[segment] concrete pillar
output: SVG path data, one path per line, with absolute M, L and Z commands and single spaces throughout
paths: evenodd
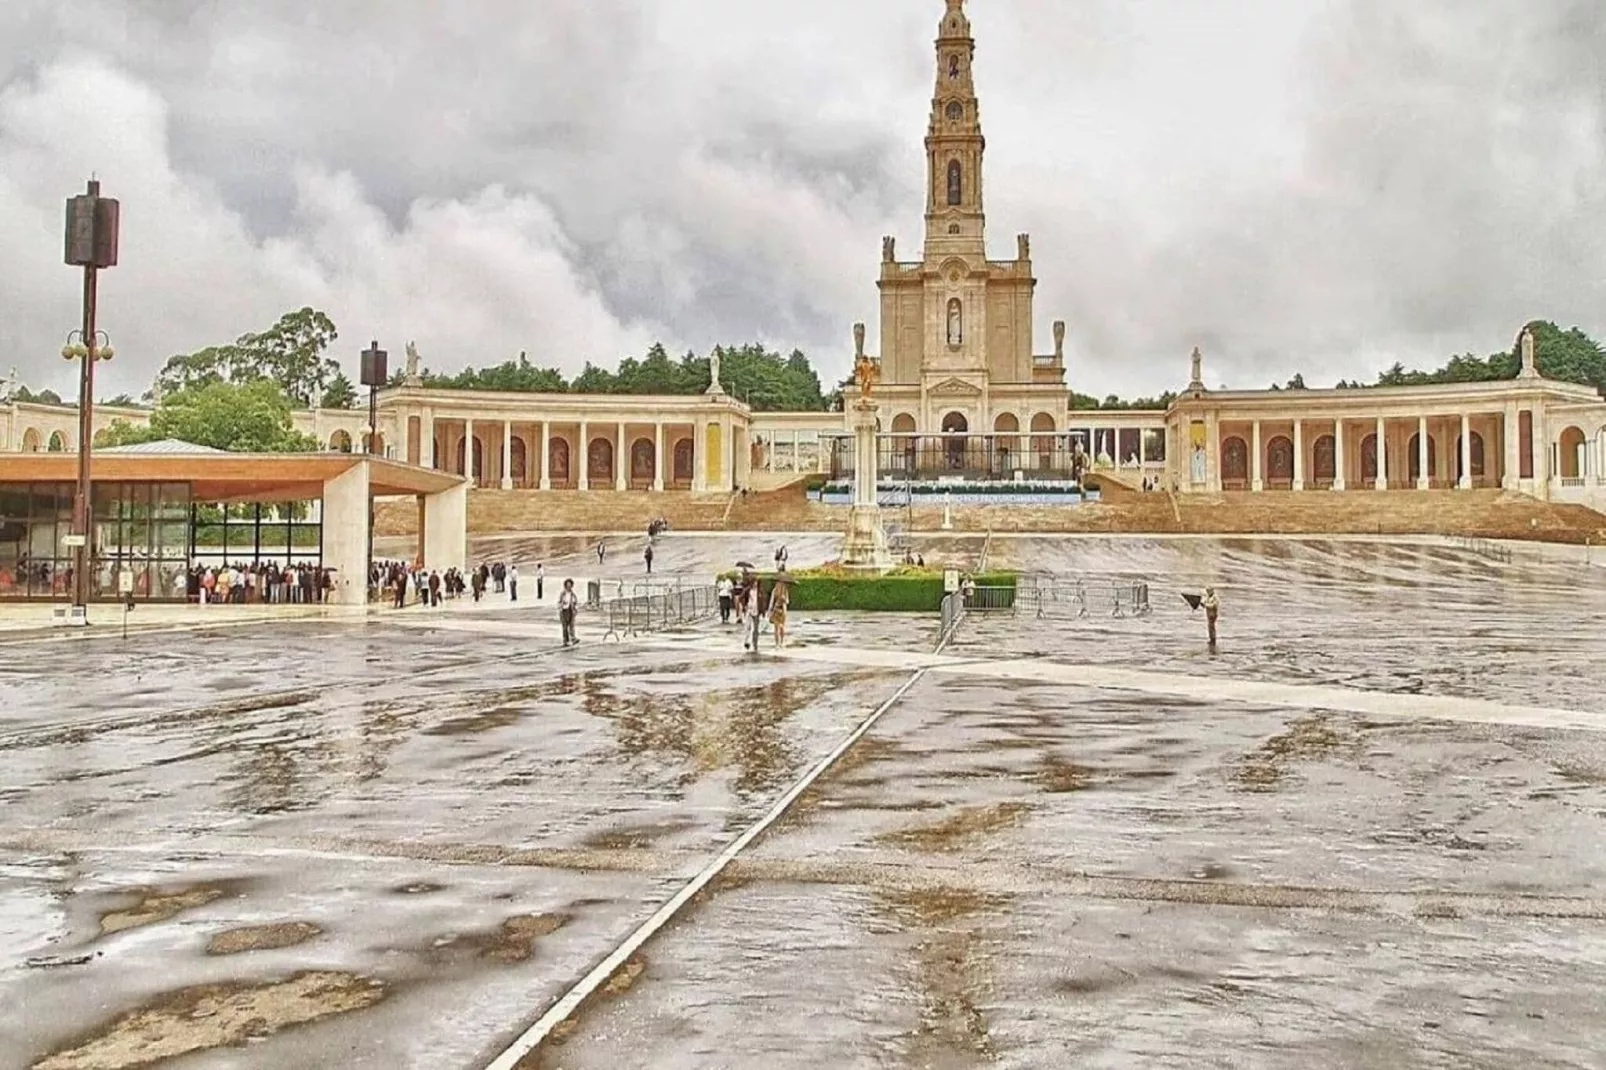
M 665 489 L 664 464 L 664 442 L 663 425 L 660 421 L 654 424 L 655 452 L 654 477 L 652 491 L 661 492 Z
M 1469 416 L 1463 412 L 1460 421 L 1460 459 L 1461 475 L 1458 481 L 1458 489 L 1472 489 L 1471 452 L 1470 444 L 1471 432 Z
M 1542 500 L 1549 500 L 1552 468 L 1552 451 L 1545 414 L 1541 404 L 1536 402 L 1532 411 L 1532 426 L 1534 465 L 1534 493 Z
M 1261 492 L 1264 488 L 1263 480 L 1261 422 L 1255 419 L 1252 424 L 1252 434 L 1251 489 L 1255 492 Z
M 1509 402 L 1505 409 L 1502 430 L 1502 458 L 1501 487 L 1506 490 L 1517 490 L 1520 474 L 1519 432 L 1520 428 L 1516 402 Z
M 462 473 L 468 477 L 471 486 L 477 487 L 479 483 L 479 475 L 474 462 L 474 424 L 472 418 L 466 418 L 464 422 L 465 430 L 463 445 L 464 457 Z
M 1206 475 L 1208 490 L 1218 494 L 1222 489 L 1221 476 L 1220 440 L 1218 417 L 1215 412 L 1209 412 L 1206 418 Z M 1118 452 L 1118 441 L 1113 444 L 1113 448 Z
M 692 493 L 702 493 L 706 491 L 706 463 L 704 455 L 706 450 L 706 423 L 699 420 L 693 422 L 692 447 Z
M 512 449 L 511 451 L 512 431 L 511 422 L 504 419 L 502 430 L 502 455 L 500 484 L 502 489 L 508 490 L 513 488 L 513 481 L 511 471 Z M 526 465 L 528 465 L 528 454 L 526 454 Z
M 1292 489 L 1301 492 L 1304 488 L 1304 461 L 1303 428 L 1302 421 L 1295 419 L 1293 426 L 1293 456 Z
M 425 524 L 421 536 L 425 569 L 444 571 L 449 568 L 466 569 L 468 561 L 467 544 L 467 484 L 459 484 L 451 488 L 424 497 Z
M 368 543 L 370 496 L 370 463 L 361 460 L 344 472 L 324 483 L 322 493 L 323 565 L 334 571 L 331 600 L 334 604 L 360 606 L 366 604 L 367 576 L 369 570 Z
M 1429 468 L 1429 444 L 1428 425 L 1426 416 L 1419 416 L 1418 425 L 1418 474 L 1417 489 L 1422 490 L 1429 489 L 1431 474 Z
M 539 446 L 540 466 L 539 489 L 545 491 L 551 490 L 550 423 L 543 420 L 540 425 L 541 439 Z
M 1376 459 L 1377 469 L 1375 479 L 1375 490 L 1388 490 L 1387 467 L 1386 422 L 1385 417 L 1379 416 L 1376 422 Z
M 1343 419 L 1335 419 L 1334 440 L 1334 480 L 1331 489 L 1341 492 L 1347 489 L 1345 429 Z
M 626 425 L 623 421 L 617 424 L 616 435 L 617 444 L 615 454 L 615 491 L 624 491 L 628 489 L 628 455 L 626 435 Z
M 579 426 L 579 433 L 578 466 L 577 488 L 582 491 L 589 490 L 589 445 L 590 439 L 588 422 L 582 421 Z M 572 465 L 576 458 L 571 458 Z
M 423 467 L 432 469 L 436 466 L 437 460 L 435 452 L 435 432 L 433 410 L 425 410 L 420 422 L 422 441 L 420 445 L 420 453 L 421 463 Z

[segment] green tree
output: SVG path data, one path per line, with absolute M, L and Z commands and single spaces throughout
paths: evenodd
M 97 404 L 114 407 L 130 407 L 135 408 L 140 407 L 140 403 L 130 395 L 125 393 L 121 393 L 113 397 L 97 402 Z
M 344 373 L 338 371 L 323 390 L 320 405 L 327 409 L 353 409 L 357 399 L 354 386 Z
M 278 384 L 263 378 L 240 384 L 214 382 L 164 396 L 151 415 L 149 428 L 135 428 L 117 421 L 107 430 L 113 445 L 168 439 L 174 439 L 231 452 L 273 453 L 318 451 L 320 444 L 316 438 L 293 430 L 291 399 Z
M 66 404 L 57 392 L 48 388 L 38 392 L 31 391 L 25 386 L 17 386 L 12 400 L 19 402 L 55 405 Z M 76 400 L 71 405 L 76 406 Z
M 153 441 L 161 438 L 150 427 L 134 425 L 122 420 L 114 420 L 111 424 L 95 434 L 93 444 L 96 449 L 136 444 Z
M 310 407 L 339 372 L 338 364 L 323 353 L 338 336 L 333 322 L 322 312 L 306 307 L 286 314 L 265 331 L 241 336 L 234 343 L 170 357 L 158 374 L 151 393 L 154 398 L 220 383 L 240 384 L 263 378 L 275 382 L 297 407 Z

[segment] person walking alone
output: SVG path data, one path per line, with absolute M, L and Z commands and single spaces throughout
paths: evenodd
M 651 576 L 654 553 L 650 541 L 644 551 L 644 561 L 647 574 Z
M 535 575 L 535 581 L 536 597 L 538 601 L 544 601 L 544 568 L 543 564 L 538 562 Z
M 717 582 L 716 589 L 721 620 L 725 626 L 730 623 L 733 604 L 733 596 L 734 584 L 728 576 L 721 576 Z
M 578 643 L 575 631 L 575 621 L 578 608 L 578 599 L 574 590 L 574 580 L 566 579 L 558 599 L 558 605 L 563 647 L 569 647 Z
M 1218 638 L 1217 628 L 1220 605 L 1219 598 L 1213 586 L 1205 587 L 1201 602 L 1201 606 L 1205 611 L 1207 623 L 1209 646 L 1211 650 L 1216 650 Z
M 782 565 L 782 570 L 776 576 L 772 590 L 768 616 L 773 628 L 775 648 L 780 649 L 786 645 L 787 618 L 791 577 Z M 757 641 L 757 635 L 755 630 L 755 648 Z
M 519 572 L 516 564 L 508 568 L 506 574 L 506 583 L 510 602 L 517 602 L 518 598 L 518 590 Z

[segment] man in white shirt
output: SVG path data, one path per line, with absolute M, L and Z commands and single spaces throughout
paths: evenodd
M 516 564 L 508 567 L 506 574 L 506 582 L 511 602 L 516 602 L 518 599 L 518 587 L 519 573 Z
M 574 590 L 574 580 L 565 579 L 558 601 L 558 607 L 564 647 L 578 644 L 575 632 L 575 620 L 578 608 L 578 598 Z
M 728 576 L 722 576 L 717 581 L 716 590 L 720 615 L 722 623 L 726 625 L 730 623 L 733 601 L 734 584 Z

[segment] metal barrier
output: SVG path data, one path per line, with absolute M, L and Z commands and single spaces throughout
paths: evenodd
M 1512 563 L 1513 555 L 1512 547 L 1486 539 L 1469 537 L 1454 537 L 1450 540 L 1454 546 L 1491 560 L 1506 564 Z
M 607 617 L 607 630 L 602 638 L 619 641 L 623 638 L 691 623 L 711 616 L 718 612 L 717 588 L 711 585 L 688 587 L 676 586 L 672 589 L 611 600 L 600 607 Z
M 1121 617 L 1125 616 L 1144 617 L 1150 615 L 1152 611 L 1149 600 L 1149 588 L 1147 583 L 1135 582 L 1128 585 L 1118 585 L 1113 588 L 1113 617 Z
M 983 612 L 1016 611 L 1016 588 L 1008 586 L 981 586 L 972 585 L 962 588 L 961 593 L 964 610 L 968 612 Z
M 940 607 L 940 626 L 934 649 L 940 653 L 951 640 L 964 614 L 964 605 L 958 593 L 944 593 Z
M 1150 597 L 1150 585 L 1144 580 L 1094 581 L 1091 585 L 1081 577 L 1050 574 L 1024 574 L 1019 579 L 1015 594 L 1016 609 L 1023 608 L 1040 618 L 1068 613 L 1079 619 L 1088 618 L 1093 599 L 1107 601 L 1113 618 L 1148 617 L 1153 613 Z

